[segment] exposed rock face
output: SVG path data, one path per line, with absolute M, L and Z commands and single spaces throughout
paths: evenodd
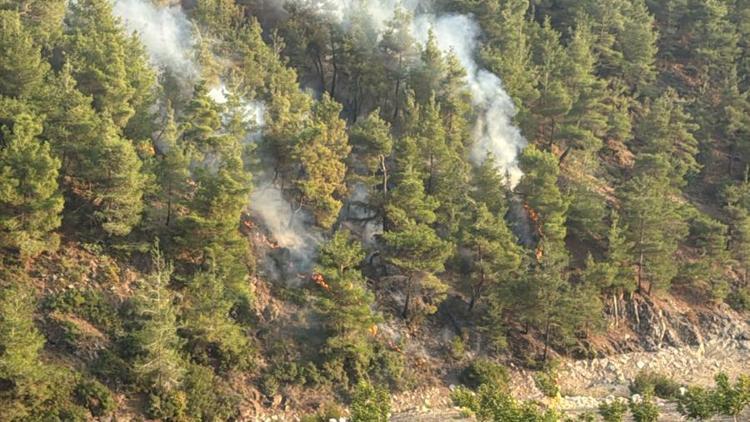
M 624 311 L 618 325 L 614 329 L 632 330 L 634 337 L 625 336 L 613 341 L 614 351 L 627 352 L 642 350 L 654 352 L 666 347 L 687 347 L 694 346 L 701 347 L 708 339 L 741 339 L 750 335 L 747 321 L 727 307 L 719 306 L 712 309 L 690 306 L 672 301 L 660 301 L 645 297 L 636 297 L 629 301 L 621 300 L 618 308 Z

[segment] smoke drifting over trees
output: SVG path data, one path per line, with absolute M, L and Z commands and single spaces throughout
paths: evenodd
M 499 358 L 546 368 L 551 356 L 576 357 L 635 347 L 640 335 L 653 336 L 641 308 L 657 315 L 662 302 L 651 295 L 724 312 L 723 301 L 742 313 L 750 310 L 750 142 L 750 35 L 748 2 L 617 0 L 344 0 L 0 0 L 0 329 L 0 407 L 9 421 L 106 418 L 193 421 L 254 420 L 279 403 L 296 407 L 294 419 L 323 397 L 351 406 L 354 418 L 385 420 L 390 391 L 455 378 L 470 356 L 482 357 L 463 373 L 486 377 L 485 397 L 519 410 L 542 413 L 507 398 Z M 551 369 L 540 380 L 554 382 Z

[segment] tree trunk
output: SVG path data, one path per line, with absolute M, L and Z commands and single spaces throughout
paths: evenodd
M 409 310 L 411 299 L 412 292 L 411 285 L 411 276 L 407 279 L 406 290 L 406 296 L 404 306 L 402 312 L 402 318 L 404 319 L 408 319 L 409 315 Z
M 544 350 L 543 355 L 543 362 L 547 361 L 548 350 L 550 331 L 550 319 L 548 316 L 547 318 L 545 330 Z

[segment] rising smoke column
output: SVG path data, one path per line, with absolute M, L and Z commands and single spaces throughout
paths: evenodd
M 467 83 L 472 95 L 473 104 L 477 108 L 478 116 L 474 131 L 474 146 L 471 158 L 477 163 L 483 162 L 489 152 L 494 156 L 500 171 L 507 175 L 511 186 L 515 186 L 523 175 L 516 158 L 528 143 L 511 121 L 517 112 L 511 98 L 505 90 L 499 76 L 479 67 L 474 58 L 481 32 L 477 22 L 465 15 L 451 15 L 436 17 L 423 14 L 414 20 L 414 37 L 425 44 L 431 27 L 441 50 L 454 52 L 467 72 Z
M 347 27 L 351 16 L 358 13 L 366 13 L 375 28 L 382 32 L 388 20 L 392 18 L 395 8 L 401 7 L 416 15 L 412 28 L 412 36 L 423 44 L 427 42 L 429 31 L 433 30 L 440 48 L 446 52 L 453 51 L 467 72 L 467 81 L 478 116 L 473 133 L 474 145 L 471 156 L 474 162 L 480 164 L 486 159 L 488 152 L 495 156 L 499 172 L 507 176 L 512 187 L 518 183 L 523 175 L 516 158 L 528 143 L 511 121 L 516 113 L 515 105 L 503 86 L 501 78 L 478 65 L 475 58 L 481 32 L 479 25 L 470 16 L 454 14 L 438 16 L 419 12 L 430 8 L 430 0 L 342 0 L 334 1 L 319 9 L 320 13 L 329 14 Z
M 194 80 L 200 73 L 199 67 L 193 59 L 196 42 L 193 36 L 193 26 L 179 5 L 160 7 L 155 6 L 150 0 L 115 0 L 113 10 L 114 14 L 122 20 L 128 30 L 136 32 L 150 56 L 152 63 L 158 67 L 168 69 L 179 78 L 183 80 Z

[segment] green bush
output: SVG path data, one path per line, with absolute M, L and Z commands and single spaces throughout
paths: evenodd
M 558 397 L 560 390 L 558 383 L 558 364 L 554 362 L 548 362 L 542 370 L 534 374 L 533 378 L 536 386 L 546 397 Z
M 358 383 L 352 395 L 351 412 L 351 418 L 352 422 L 388 422 L 391 410 L 391 399 L 390 394 L 387 389 L 381 387 L 373 386 L 370 382 L 362 380 Z
M 750 376 L 744 375 L 740 375 L 734 385 L 730 384 L 728 376 L 724 373 L 720 373 L 715 376 L 716 387 L 714 391 L 714 402 L 719 413 L 736 419 L 750 404 Z
M 750 288 L 742 288 L 731 292 L 726 299 L 726 302 L 735 310 L 739 312 L 746 312 L 750 311 Z
M 331 420 L 338 420 L 346 415 L 343 408 L 339 405 L 331 402 L 323 403 L 315 414 L 303 416 L 301 419 L 301 422 L 328 422 Z
M 196 364 L 191 364 L 186 374 L 183 385 L 187 400 L 187 414 L 198 420 L 205 421 L 220 421 L 235 420 L 239 412 L 239 397 L 224 385 L 223 381 L 215 375 L 212 369 Z
M 652 391 L 657 397 L 664 399 L 673 399 L 677 398 L 681 386 L 671 378 L 663 374 L 651 371 L 640 371 L 630 385 L 630 389 L 632 393 L 642 395 L 648 391 Z
M 161 391 L 149 394 L 146 411 L 146 415 L 150 418 L 157 419 L 161 419 L 165 421 L 178 421 L 185 418 L 187 407 L 187 398 L 184 392 L 180 391 Z
M 630 410 L 635 422 L 657 422 L 659 417 L 659 409 L 653 399 L 653 392 L 647 391 L 639 399 L 632 399 L 630 402 Z
M 98 355 L 96 359 L 91 366 L 91 370 L 99 379 L 104 380 L 111 385 L 113 384 L 117 387 L 129 385 L 134 383 L 134 379 L 130 370 L 130 366 L 126 361 L 110 350 L 102 350 Z
M 83 380 L 76 386 L 75 393 L 76 398 L 79 403 L 90 411 L 92 415 L 98 417 L 107 415 L 116 409 L 116 404 L 108 388 L 96 380 Z
M 712 391 L 701 387 L 688 387 L 686 392 L 678 397 L 678 410 L 681 414 L 693 419 L 703 420 L 708 419 L 716 414 L 715 396 Z
M 499 389 L 506 390 L 509 382 L 509 376 L 506 369 L 501 365 L 485 358 L 478 358 L 469 364 L 462 372 L 459 378 L 462 383 L 468 387 L 475 390 L 481 386 L 487 384 Z
M 68 289 L 59 293 L 50 295 L 45 299 L 44 306 L 48 311 L 58 311 L 64 313 L 73 314 L 81 317 L 85 319 L 101 330 L 110 335 L 121 335 L 124 331 L 121 318 L 118 314 L 117 310 L 108 300 L 101 291 L 91 290 Z
M 471 411 L 472 414 L 477 412 L 479 409 L 479 405 L 478 396 L 471 390 L 463 386 L 459 386 L 451 392 L 451 397 L 455 406 Z
M 615 399 L 608 403 L 606 402 L 600 404 L 598 410 L 599 414 L 602 416 L 603 422 L 621 422 L 627 412 L 628 408 L 626 401 Z

